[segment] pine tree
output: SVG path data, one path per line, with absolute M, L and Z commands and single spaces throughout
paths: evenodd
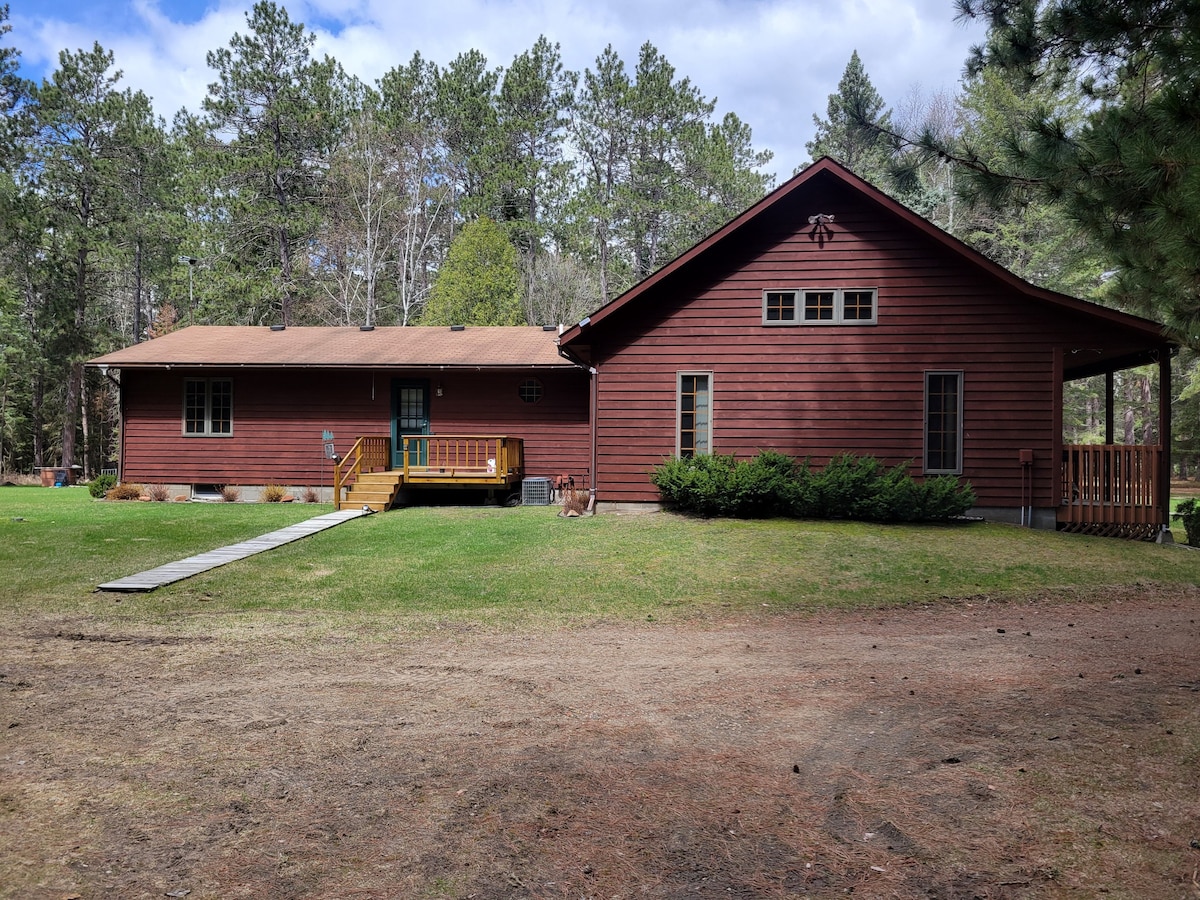
M 278 317 L 288 325 L 300 300 L 305 265 L 302 248 L 316 231 L 319 218 L 320 183 L 324 172 L 324 157 L 332 145 L 343 111 L 334 108 L 335 83 L 343 76 L 339 66 L 328 57 L 319 61 L 311 58 L 315 36 L 301 23 L 292 22 L 286 10 L 270 0 L 259 0 L 247 15 L 248 35 L 235 34 L 227 47 L 208 53 L 207 63 L 218 75 L 203 102 L 205 128 L 228 207 L 225 212 L 231 231 L 228 247 L 236 248 L 244 265 L 271 279 Z
M 885 109 L 885 102 L 873 85 L 855 49 L 839 82 L 837 92 L 829 95 L 825 120 L 813 115 L 813 121 L 817 129 L 814 139 L 805 145 L 812 162 L 823 156 L 830 156 L 864 179 L 882 188 L 887 182 L 888 162 L 891 150 L 885 135 L 891 127 L 891 112 Z
M 1008 157 L 994 165 L 965 154 L 956 154 L 971 176 L 977 194 L 997 199 L 1023 189 L 1058 201 L 1103 246 L 1116 273 L 1114 296 L 1126 305 L 1164 318 L 1181 339 L 1200 345 L 1200 150 L 1200 5 L 1193 0 L 1056 0 L 1035 4 L 1019 0 L 959 0 L 960 14 L 989 23 L 987 43 L 974 49 L 967 68 L 973 74 L 992 68 L 1020 78 L 1026 86 L 1057 85 L 1078 78 L 1090 111 L 1078 127 L 1049 108 L 1030 122 L 1014 124 Z

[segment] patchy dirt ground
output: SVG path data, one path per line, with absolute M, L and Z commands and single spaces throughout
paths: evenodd
M 175 629 L 118 626 L 34 616 L 4 623 L 0 648 L 0 895 L 13 898 L 696 898 L 855 897 L 1002 898 L 1059 897 L 1200 898 L 1200 591 L 1144 590 L 1072 600 L 1006 604 L 977 601 L 903 611 L 747 617 L 690 625 L 599 625 L 524 635 L 446 628 L 429 637 L 361 630 L 315 616 L 184 617 Z

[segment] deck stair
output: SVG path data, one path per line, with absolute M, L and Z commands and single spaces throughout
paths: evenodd
M 403 473 L 399 471 L 384 471 L 380 472 L 361 472 L 350 485 L 345 498 L 338 501 L 339 510 L 368 508 L 377 512 L 389 509 L 395 500 L 403 481 Z

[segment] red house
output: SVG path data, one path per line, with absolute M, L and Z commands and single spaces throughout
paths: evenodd
M 746 457 L 769 448 L 819 464 L 846 451 L 908 466 L 916 477 L 950 472 L 973 483 L 980 515 L 1010 522 L 1149 537 L 1167 524 L 1169 463 L 1165 446 L 1129 447 L 1112 444 L 1112 372 L 1149 363 L 1158 366 L 1160 388 L 1169 387 L 1172 344 L 1156 323 L 1033 287 L 887 197 L 831 160 L 822 159 L 631 290 L 559 334 L 556 328 L 190 328 L 92 360 L 102 371 L 119 370 L 122 410 L 121 478 L 198 494 L 222 484 L 242 485 L 248 500 L 262 484 L 335 489 L 340 502 L 385 507 L 405 488 L 444 486 L 515 490 L 524 479 L 570 476 L 594 489 L 598 510 L 657 503 L 650 472 L 664 457 L 713 452 Z M 1109 436 L 1104 446 L 1066 446 L 1062 438 L 1063 385 L 1072 379 L 1109 374 Z M 1159 435 L 1170 435 L 1169 389 L 1161 389 Z M 321 454 L 330 450 L 340 458 L 336 470 Z
M 240 486 L 244 499 L 255 499 L 262 485 L 279 484 L 295 491 L 308 487 L 329 498 L 336 478 L 339 496 L 347 504 L 386 507 L 405 486 L 476 488 L 493 492 L 520 488 L 524 477 L 584 474 L 588 462 L 587 373 L 556 353 L 557 329 L 536 327 L 454 328 L 413 327 L 373 328 L 192 326 L 93 360 L 90 365 L 120 380 L 121 414 L 120 476 L 123 481 L 166 485 L 185 496 L 207 495 L 226 485 Z
M 1062 437 L 1063 386 L 1066 381 L 1152 363 L 1159 367 L 1160 435 L 1169 435 L 1170 341 L 1155 323 L 1033 287 L 908 210 L 829 159 L 822 159 L 631 290 L 565 331 L 560 340 L 562 353 L 593 370 L 592 467 L 598 500 L 603 505 L 654 502 L 658 497 L 647 475 L 665 456 L 712 452 L 746 457 L 768 448 L 821 463 L 843 452 L 874 456 L 892 465 L 909 462 L 913 475 L 959 474 L 975 486 L 979 515 L 1014 522 L 1152 536 L 1167 523 L 1169 464 L 1165 447 L 1123 447 L 1112 445 L 1112 381 L 1109 377 L 1109 438 L 1103 447 L 1065 447 Z

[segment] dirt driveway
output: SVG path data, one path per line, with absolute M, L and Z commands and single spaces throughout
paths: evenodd
M 745 616 L 696 624 L 604 624 L 525 635 L 449 627 L 421 637 L 309 615 L 186 616 L 171 628 L 121 627 L 113 620 L 20 617 L 0 624 L 0 895 L 13 898 L 498 898 L 1051 897 L 1200 898 L 1200 591 L 1144 588 L 1114 595 L 1004 605 L 980 600 L 904 611 Z

